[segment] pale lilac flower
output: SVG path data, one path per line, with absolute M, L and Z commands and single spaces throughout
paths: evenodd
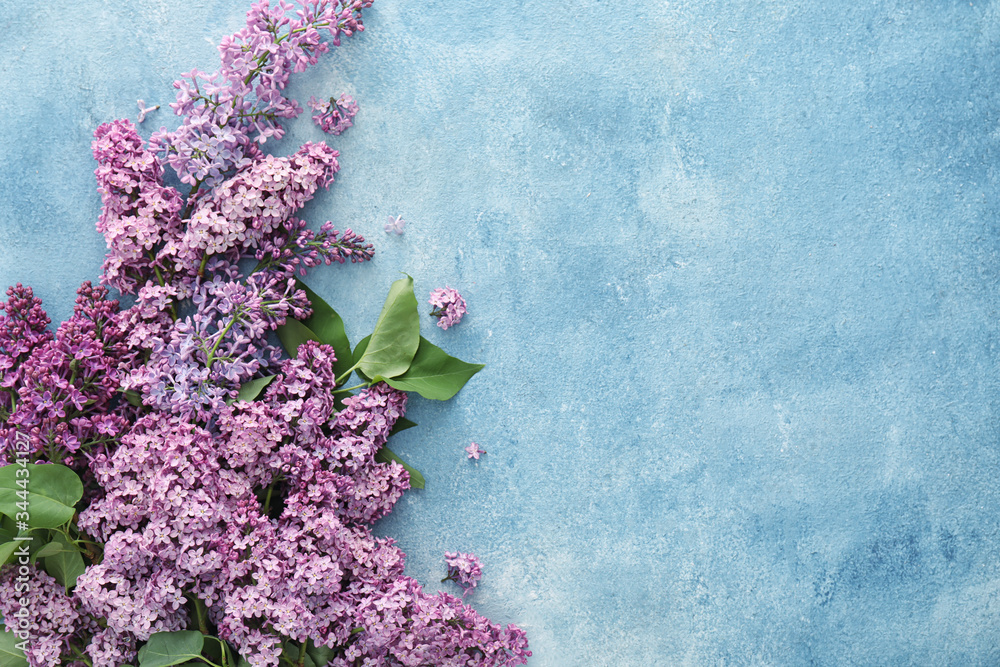
M 447 287 L 435 289 L 431 292 L 429 302 L 434 308 L 430 314 L 438 319 L 438 326 L 445 330 L 459 323 L 466 312 L 466 302 L 456 290 Z
M 159 109 L 161 107 L 158 105 L 154 105 L 150 107 L 145 107 L 145 101 L 140 99 L 137 102 L 139 110 L 137 121 L 139 124 L 143 123 L 148 113 Z
M 484 450 L 479 449 L 479 445 L 474 442 L 464 449 L 468 454 L 468 458 L 478 460 L 481 454 L 488 453 Z
M 384 227 L 386 233 L 395 233 L 399 235 L 403 234 L 406 222 L 401 215 L 395 216 L 396 217 L 390 215 L 387 222 Z

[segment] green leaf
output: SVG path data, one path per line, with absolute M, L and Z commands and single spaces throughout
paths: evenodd
M 11 540 L 0 544 L 0 565 L 5 564 L 11 557 L 18 548 L 19 542 Z
M 358 366 L 362 372 L 371 377 L 378 375 L 387 378 L 395 377 L 405 372 L 417 351 L 419 344 L 419 318 L 417 301 L 413 292 L 413 279 L 409 276 L 393 283 L 367 346 L 358 362 Z
M 121 392 L 127 401 L 132 405 L 138 407 L 142 406 L 142 402 L 141 397 L 139 393 L 133 390 L 125 390 Z
M 404 417 L 400 417 L 395 423 L 388 435 L 390 437 L 400 432 L 419 425 L 418 424 Z
M 22 651 L 15 646 L 21 641 L 11 632 L 7 632 L 4 625 L 0 622 L 0 667 L 28 667 L 29 664 Z
M 63 547 L 59 542 L 53 541 L 46 544 L 34 554 L 34 558 L 43 558 L 63 552 Z
M 153 634 L 148 641 L 138 652 L 139 667 L 167 667 L 180 664 L 200 657 L 204 644 L 204 635 L 196 631 L 179 631 L 175 632 L 161 632 Z
M 315 646 L 311 641 L 306 651 L 308 656 L 317 667 L 325 667 L 337 654 L 339 650 L 329 648 L 323 645 Z
M 353 361 L 356 366 L 366 351 L 372 335 L 368 335 L 359 341 L 353 352 Z M 367 382 L 371 382 L 371 377 L 365 374 L 360 368 L 356 368 L 356 372 L 361 378 Z
M 285 324 L 278 326 L 276 332 L 284 348 L 292 358 L 296 358 L 298 346 L 309 340 L 320 342 L 320 339 L 311 329 L 301 322 L 292 318 L 287 318 Z
M 252 401 L 275 379 L 275 375 L 263 377 L 251 380 L 241 385 L 236 401 Z
M 403 391 L 415 391 L 425 398 L 436 400 L 447 400 L 453 397 L 467 382 L 470 378 L 485 367 L 481 364 L 471 364 L 451 356 L 421 336 L 418 350 L 407 372 L 394 378 L 390 378 L 382 376 L 374 377 L 374 381 L 385 380 L 390 386 Z
M 301 649 L 301 644 L 295 641 L 286 638 L 282 643 L 283 651 L 282 656 L 286 659 L 293 665 L 298 665 L 298 662 Z M 305 658 L 303 663 L 304 667 L 317 667 L 316 663 L 312 660 L 307 647 Z
M 298 287 L 304 291 L 312 306 L 313 315 L 303 323 L 316 334 L 321 342 L 334 348 L 337 360 L 333 366 L 335 377 L 339 377 L 348 371 L 353 364 L 350 344 L 343 320 L 335 310 L 305 284 L 297 280 Z
M 395 461 L 403 466 L 410 476 L 410 484 L 411 488 L 417 488 L 421 489 L 425 488 L 425 481 L 421 473 L 409 465 L 387 447 L 384 446 L 375 454 L 374 459 L 379 462 L 386 463 L 390 461 Z
M 4 528 L 0 528 L 0 565 L 7 563 L 23 546 L 27 545 L 29 563 L 34 563 L 39 551 L 43 548 L 45 538 L 37 533 L 40 529 L 31 529 L 20 533 Z M 20 538 L 29 537 L 29 540 L 15 539 L 15 537 Z M 47 529 L 40 531 L 47 534 Z M 33 531 L 37 534 L 32 535 Z
M 19 464 L 13 464 L 0 468 L 0 513 L 16 518 L 17 513 L 23 511 L 16 504 L 26 502 L 29 517 L 26 522 L 29 526 L 43 528 L 56 528 L 71 520 L 75 512 L 74 506 L 79 502 L 83 494 L 83 485 L 77 474 L 67 467 L 59 464 L 29 464 L 25 465 L 29 475 L 20 478 L 16 476 L 18 470 L 25 470 Z M 27 493 L 17 482 L 27 479 Z
M 53 545 L 58 545 L 60 549 L 57 553 L 44 555 L 43 565 L 46 571 L 68 590 L 76 585 L 77 578 L 85 572 L 86 568 L 79 546 L 69 541 L 63 533 L 55 533 L 52 541 L 41 550 L 44 551 Z M 37 557 L 42 557 L 40 551 Z

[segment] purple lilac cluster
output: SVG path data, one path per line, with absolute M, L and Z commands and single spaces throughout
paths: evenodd
M 340 233 L 329 221 L 313 232 L 296 214 L 339 171 L 338 153 L 322 143 L 305 145 L 290 157 L 266 156 L 258 145 L 282 133 L 278 120 L 299 114 L 298 104 L 282 95 L 290 73 L 304 70 L 329 48 L 320 32 L 339 38 L 361 30 L 360 13 L 370 0 L 306 0 L 299 5 L 254 3 L 244 29 L 221 43 L 222 65 L 213 76 L 193 72 L 181 83 L 175 110 L 184 120 L 177 132 L 158 131 L 147 145 L 125 119 L 100 126 L 93 147 L 103 208 L 97 226 L 109 245 L 100 286 L 82 285 L 72 317 L 52 333 L 40 300 L 19 284 L 0 307 L 0 464 L 9 462 L 16 442 L 28 436 L 34 462 L 64 462 L 84 479 L 84 509 L 62 531 L 86 547 L 86 571 L 66 587 L 41 569 L 30 569 L 30 595 L 15 595 L 15 567 L 0 568 L 0 613 L 7 620 L 23 615 L 22 601 L 35 623 L 33 644 L 26 655 L 30 667 L 114 667 L 135 662 L 141 645 L 156 633 L 195 629 L 228 642 L 251 666 L 277 666 L 310 648 L 326 650 L 315 662 L 336 667 L 397 665 L 492 666 L 524 664 L 530 653 L 523 630 L 495 625 L 453 596 L 427 593 L 403 572 L 404 555 L 390 539 L 372 536 L 371 524 L 389 512 L 411 483 L 403 465 L 376 457 L 406 409 L 407 395 L 379 382 L 354 395 L 336 388 L 334 348 L 309 340 L 288 360 L 268 337 L 289 318 L 310 317 L 311 304 L 294 279 L 317 265 L 371 260 L 373 247 L 350 229 Z M 275 377 L 256 400 L 238 400 L 242 384 L 271 374 Z M 194 187 L 186 196 L 163 183 L 165 166 Z M 336 103 L 343 130 L 357 106 L 344 97 Z M 135 298 L 128 309 L 108 297 L 108 286 Z
M 330 98 L 325 101 L 318 100 L 314 97 L 310 98 L 308 105 L 314 112 L 311 120 L 326 133 L 336 135 L 340 134 L 353 125 L 353 119 L 359 109 L 355 100 L 350 95 L 342 94 L 338 99 Z
M 361 14 L 363 9 L 371 6 L 373 0 L 309 0 L 298 7 L 281 0 L 273 6 L 266 0 L 254 4 L 248 14 L 246 28 L 224 39 L 219 47 L 222 63 L 217 71 L 209 74 L 193 70 L 173 85 L 178 89 L 177 100 L 170 107 L 184 120 L 176 131 L 161 130 L 153 135 L 151 143 L 157 153 L 176 170 L 182 182 L 195 186 L 217 184 L 232 172 L 246 168 L 263 157 L 259 146 L 271 137 L 278 139 L 285 135 L 280 121 L 297 117 L 303 110 L 296 101 L 283 95 L 291 74 L 301 72 L 318 61 L 319 57 L 330 49 L 330 44 L 339 45 L 341 35 L 349 36 L 364 29 Z M 330 41 L 323 41 L 324 32 L 331 37 Z
M 48 460 L 75 465 L 74 454 L 80 450 L 88 451 L 102 448 L 116 438 L 126 426 L 130 415 L 127 410 L 115 411 L 121 377 L 134 363 L 134 354 L 124 345 L 118 302 L 107 300 L 107 288 L 93 286 L 88 282 L 79 288 L 73 315 L 59 326 L 54 335 L 43 328 L 50 322 L 32 291 L 19 285 L 8 290 L 9 301 L 0 305 L 4 313 L 0 321 L 0 462 L 7 463 L 17 433 L 26 436 L 33 450 Z
M 432 316 L 438 318 L 437 326 L 445 330 L 459 323 L 467 311 L 466 302 L 456 290 L 447 286 L 433 290 L 430 295 L 429 302 L 434 308 L 431 312 Z
M 458 552 L 446 552 L 444 556 L 447 567 L 447 577 L 442 581 L 453 581 L 463 589 L 463 597 L 473 591 L 482 576 L 482 570 L 481 563 L 475 555 Z
M 0 615 L 12 630 L 22 625 L 35 639 L 27 643 L 26 657 L 30 665 L 52 665 L 67 664 L 60 658 L 65 654 L 81 657 L 79 653 L 73 655 L 74 641 L 93 634 L 99 630 L 98 624 L 81 612 L 79 599 L 75 596 L 67 594 L 64 587 L 43 570 L 31 569 L 18 582 L 18 572 L 14 567 L 0 569 Z M 69 663 L 75 667 L 83 667 L 85 663 L 74 660 Z

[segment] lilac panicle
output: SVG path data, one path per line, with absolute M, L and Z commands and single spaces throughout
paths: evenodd
M 219 47 L 221 63 L 217 72 L 206 74 L 193 70 L 174 84 L 178 90 L 177 101 L 171 105 L 177 115 L 185 117 L 181 125 L 175 132 L 162 129 L 153 136 L 151 143 L 163 160 L 174 168 L 182 182 L 192 185 L 203 183 L 214 186 L 234 171 L 245 168 L 262 157 L 258 146 L 271 137 L 278 139 L 285 133 L 280 120 L 297 117 L 303 111 L 297 102 L 282 95 L 291 74 L 301 72 L 315 63 L 331 46 L 322 38 L 325 33 L 334 45 L 339 45 L 341 38 L 363 30 L 361 15 L 363 9 L 371 6 L 371 0 L 309 0 L 298 7 L 281 0 L 274 6 L 264 0 L 251 5 L 245 29 L 223 39 Z
M 179 235 L 181 230 L 180 211 L 182 206 L 180 193 L 162 184 L 162 169 L 154 154 L 147 150 L 129 120 L 118 120 L 100 126 L 95 133 L 92 152 L 99 165 L 95 172 L 102 201 L 102 210 L 96 228 L 106 237 L 108 252 L 103 268 L 102 282 L 126 293 L 135 293 L 136 289 L 155 278 L 158 263 L 153 251 L 164 242 Z

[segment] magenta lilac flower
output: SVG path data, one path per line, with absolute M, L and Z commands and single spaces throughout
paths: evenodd
M 444 557 L 448 568 L 448 575 L 443 581 L 453 581 L 463 589 L 463 598 L 475 588 L 482 575 L 481 563 L 475 555 L 458 552 L 446 552 Z
M 445 330 L 459 323 L 467 311 L 465 301 L 459 293 L 451 287 L 446 287 L 433 290 L 430 295 L 429 302 L 435 308 L 430 312 L 432 316 L 438 318 L 438 326 Z
M 480 449 L 477 443 L 474 442 L 465 448 L 465 450 L 468 454 L 468 459 L 479 459 L 480 455 L 487 453 L 485 450 Z

